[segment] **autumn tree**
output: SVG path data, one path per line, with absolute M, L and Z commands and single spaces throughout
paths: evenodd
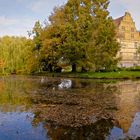
M 61 52 L 61 48 L 63 44 L 63 40 L 64 24 L 64 18 L 63 13 L 64 15 L 63 8 L 64 7 L 59 7 L 61 8 L 55 8 L 53 13 L 52 14 L 49 18 L 49 23 L 44 27 L 40 37 L 41 37 L 43 47 L 41 48 L 42 60 L 42 64 L 45 64 L 44 68 L 49 70 L 50 72 L 55 71 L 58 69 L 58 63 L 61 57 L 62 57 Z
M 93 11 L 95 19 L 94 21 L 93 28 L 94 30 L 92 40 L 91 46 L 92 44 L 92 50 L 91 57 L 93 60 L 93 64 L 95 65 L 95 69 L 98 71 L 103 69 L 108 70 L 112 70 L 117 65 L 118 59 L 116 56 L 118 51 L 119 51 L 120 47 L 116 39 L 116 35 L 115 28 L 112 18 L 109 15 L 108 9 L 109 1 L 107 0 L 96 0 L 92 1 L 94 7 Z
M 111 17 L 109 17 L 108 7 L 109 1 L 107 0 L 90 0 L 92 1 L 86 0 L 69 0 L 66 4 L 60 7 L 55 8 L 53 13 L 49 18 L 49 23 L 43 28 L 39 34 L 35 34 L 34 42 L 39 42 L 39 45 L 42 46 L 39 51 L 41 55 L 41 64 L 43 61 L 45 65 L 50 71 L 54 71 L 58 67 L 59 61 L 67 61 L 72 67 L 72 72 L 76 72 L 77 66 L 81 66 L 83 71 L 93 68 L 98 71 L 103 69 L 110 70 L 114 68 L 117 64 L 117 60 L 116 55 L 119 49 L 119 45 L 116 40 L 115 26 Z
M 91 36 L 91 29 L 92 21 L 91 17 L 89 13 L 89 8 L 86 4 L 86 3 L 81 3 L 81 1 L 79 0 L 69 0 L 67 4 L 59 8 L 55 8 L 54 13 L 49 17 L 50 23 L 45 29 L 46 34 L 44 33 L 45 38 L 42 37 L 44 41 L 43 42 L 45 50 L 47 51 L 46 54 L 50 59 L 51 57 L 50 61 L 54 66 L 54 60 L 58 60 L 63 57 L 63 60 L 66 60 L 72 67 L 72 71 L 74 72 L 76 71 L 76 67 L 77 65 L 84 66 L 87 59 L 87 48 L 89 40 Z M 87 6 L 85 8 L 84 4 Z

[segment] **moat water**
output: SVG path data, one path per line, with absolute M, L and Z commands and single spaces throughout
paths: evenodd
M 78 79 L 56 78 L 51 78 L 43 76 L 7 76 L 5 77 L 0 77 L 0 140 L 109 140 L 132 139 L 140 139 L 140 80 L 133 80 L 117 81 L 113 80 L 109 81 L 105 80 L 96 80 Z

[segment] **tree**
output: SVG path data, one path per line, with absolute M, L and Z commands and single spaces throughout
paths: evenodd
M 74 72 L 76 71 L 76 67 L 77 65 L 82 66 L 86 63 L 88 62 L 87 51 L 88 44 L 92 34 L 91 32 L 92 22 L 93 22 L 91 16 L 89 12 L 90 11 L 89 2 L 85 1 L 75 0 L 69 0 L 65 6 L 64 5 L 63 10 L 61 10 L 63 13 L 63 17 L 61 16 L 61 24 L 57 22 L 57 26 L 62 27 L 59 29 L 62 29 L 61 36 L 61 41 L 62 43 L 60 47 L 59 47 L 61 51 L 60 50 L 61 57 L 62 55 L 64 59 L 69 61 L 69 64 L 72 65 L 72 71 Z
M 66 4 L 60 7 L 55 8 L 53 13 L 49 18 L 49 22 L 44 28 L 40 28 L 38 22 L 35 26 L 42 30 L 38 32 L 35 30 L 38 34 L 35 34 L 34 41 L 37 45 L 37 43 L 42 47 L 39 51 L 41 55 L 41 63 L 46 65 L 44 66 L 50 70 L 48 71 L 54 71 L 58 66 L 60 60 L 67 61 L 72 67 L 72 71 L 75 72 L 77 67 L 78 66 L 82 67 L 82 70 L 88 70 L 93 67 L 97 70 L 106 69 L 108 70 L 113 68 L 117 64 L 117 60 L 116 55 L 119 49 L 119 45 L 116 40 L 115 27 L 113 21 L 110 16 L 109 18 L 109 13 L 107 9 L 109 2 L 108 0 L 90 0 L 92 1 L 86 0 L 69 0 Z
M 120 47 L 116 39 L 116 35 L 115 28 L 113 21 L 111 17 L 109 17 L 109 13 L 107 9 L 108 7 L 109 1 L 107 0 L 94 0 L 93 3 L 94 7 L 93 12 L 95 17 L 95 21 L 93 27 L 94 31 L 93 34 L 92 41 L 91 45 L 93 46 L 91 55 L 93 55 L 91 57 L 95 66 L 95 69 L 98 71 L 103 69 L 107 70 L 111 70 L 117 65 L 118 59 L 116 56 L 118 51 L 119 51 Z
M 41 52 L 42 44 L 41 35 L 43 31 L 43 28 L 40 22 L 41 21 L 36 21 L 34 26 L 30 34 L 30 35 L 34 36 L 33 37 L 34 46 L 32 52 L 33 56 L 32 59 L 32 63 L 34 60 L 34 63 L 31 68 L 32 70 L 32 72 L 38 72 L 42 71 L 42 58 L 43 60 Z
M 88 15 L 85 10 L 86 8 L 81 6 L 81 4 L 79 0 L 69 0 L 67 4 L 58 8 L 58 7 L 54 9 L 54 12 L 49 18 L 50 23 L 44 28 L 41 37 L 43 48 L 42 46 L 41 53 L 43 57 L 44 55 L 44 60 L 46 60 L 49 66 L 50 70 L 51 71 L 52 71 L 52 67 L 57 67 L 58 64 L 61 59 L 62 58 L 70 64 L 68 65 L 72 65 L 72 71 L 75 72 L 76 70 L 76 65 L 84 65 L 83 60 L 85 63 L 86 57 L 85 52 L 87 47 L 88 41 L 92 33 L 88 31 L 90 30 L 92 21 L 88 12 Z M 81 8 L 79 12 L 79 10 L 80 6 Z
M 47 26 L 44 30 L 44 32 L 42 34 L 42 38 L 43 46 L 41 50 L 42 57 L 44 61 L 47 66 L 47 68 L 50 72 L 55 71 L 56 68 L 59 60 L 61 58 L 60 53 L 59 47 L 61 46 L 61 38 L 60 34 L 61 30 L 59 27 L 55 26 Z
M 32 56 L 31 52 L 33 41 L 29 39 L 27 39 L 24 37 L 12 37 L 7 36 L 0 38 L 0 62 L 2 63 L 0 67 L 0 73 L 4 73 L 2 74 L 9 73 L 27 73 L 28 69 L 28 64 L 27 66 L 28 61 L 31 57 Z
M 41 46 L 41 41 L 40 37 L 42 29 L 42 27 L 39 21 L 36 21 L 34 26 L 32 32 L 34 39 L 33 37 L 35 45 L 35 50 L 39 50 Z

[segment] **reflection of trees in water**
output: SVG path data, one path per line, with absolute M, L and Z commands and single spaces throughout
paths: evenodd
M 56 78 L 52 78 L 44 77 L 42 76 L 40 80 L 40 87 L 43 89 L 41 90 L 46 89 L 60 89 L 58 88 L 63 89 L 73 89 L 84 88 L 88 89 L 89 88 L 95 88 L 93 87 L 97 86 L 97 84 L 103 84 L 105 82 L 109 83 L 114 81 L 103 81 L 87 79 L 72 79 Z
M 7 112 L 8 111 L 15 111 L 21 107 L 21 111 L 24 107 L 24 109 L 31 104 L 30 99 L 29 100 L 28 96 L 25 91 L 31 89 L 32 85 L 32 83 L 30 83 L 27 79 L 27 78 L 22 77 L 18 77 L 18 78 L 14 76 L 8 76 L 6 77 L 1 77 L 0 80 L 0 85 L 2 85 L 2 88 L 0 90 L 0 99 L 1 111 Z
M 49 137 L 53 140 L 94 140 L 92 139 L 97 140 L 104 140 L 109 133 L 110 130 L 113 126 L 113 124 L 110 119 L 106 120 L 104 119 L 102 119 L 98 121 L 92 125 L 89 125 L 81 127 L 76 128 L 70 127 L 56 126 L 51 124 L 47 124 L 45 125 L 44 123 L 44 127 L 47 129 L 47 133 Z
M 113 125 L 112 120 L 114 112 L 118 109 L 117 104 L 119 99 L 117 95 L 119 94 L 119 89 L 114 84 L 110 84 L 98 83 L 94 82 L 87 84 L 87 82 L 82 82 L 82 85 L 79 81 L 75 81 L 74 85 L 76 86 L 71 89 L 72 90 L 46 90 L 46 93 L 43 93 L 41 98 L 36 101 L 35 104 L 36 104 L 34 110 L 35 113 L 34 124 L 35 122 L 39 123 L 41 121 L 52 122 L 48 124 L 50 125 L 43 126 L 47 128 L 48 134 L 52 139 L 85 139 L 87 138 L 92 139 L 93 137 L 96 139 L 104 139 L 109 132 Z M 82 88 L 84 83 L 86 88 Z M 34 100 L 33 98 L 32 101 Z
M 138 90 L 139 85 L 134 82 L 119 82 L 114 84 L 108 83 L 108 84 L 97 82 L 93 80 L 81 80 L 74 79 L 64 80 L 60 78 L 54 78 L 28 77 L 17 77 L 19 78 L 12 77 L 0 79 L 0 105 L 4 104 L 5 111 L 9 111 L 5 105 L 9 104 L 12 105 L 15 110 L 20 106 L 30 105 L 35 115 L 33 121 L 33 125 L 38 124 L 41 122 L 52 122 L 48 124 L 44 123 L 44 127 L 47 128 L 48 134 L 52 139 L 68 139 L 69 137 L 75 139 L 84 139 L 94 137 L 94 139 L 104 139 L 106 135 L 109 135 L 110 129 L 114 130 L 116 133 L 116 130 L 112 129 L 112 119 L 116 118 L 118 120 L 118 124 L 114 124 L 117 123 L 113 121 L 114 125 L 119 128 L 123 128 L 120 121 L 119 116 L 124 120 L 126 116 L 132 119 L 132 115 L 130 116 L 129 112 L 134 114 L 140 107 L 139 103 L 140 99 L 139 88 Z M 131 129 L 132 131 L 133 124 L 137 124 L 134 119 Z M 61 89 L 59 89 L 59 84 L 63 85 Z M 133 102 L 129 102 L 128 99 L 132 99 Z M 106 120 L 104 122 L 99 120 Z M 127 108 L 128 111 L 124 112 Z M 131 123 L 129 119 L 127 120 Z
M 48 110 L 42 107 L 35 110 L 35 111 L 43 110 L 48 114 L 44 117 L 46 121 L 51 121 L 52 123 L 46 126 L 48 130 L 48 134 L 54 139 L 73 137 L 77 135 L 77 130 L 80 131 L 81 129 L 89 126 L 89 124 L 93 124 L 94 128 L 98 127 L 97 121 L 105 117 L 105 120 L 110 120 L 113 118 L 119 119 L 118 117 L 126 119 L 127 117 L 133 119 L 131 113 L 135 114 L 136 110 L 140 109 L 139 102 L 140 96 L 138 87 L 137 83 L 128 81 L 124 82 L 120 82 L 117 84 L 108 84 L 92 82 L 81 82 L 73 80 L 73 84 L 71 90 L 65 91 L 59 91 L 55 90 L 55 93 L 47 92 L 43 99 L 44 101 L 46 97 L 46 99 L 50 101 L 48 106 L 46 106 Z M 115 119 L 114 125 L 116 126 L 110 131 L 112 132 L 108 138 L 119 136 L 122 136 L 122 138 L 131 139 L 129 138 L 135 139 L 139 137 L 139 132 L 136 133 L 137 128 L 139 123 L 137 120 L 139 120 L 139 116 L 136 115 L 132 123 L 128 118 L 127 124 L 130 123 L 128 132 L 124 133 L 122 129 L 121 129 L 121 125 L 123 125 L 123 122 L 119 122 Z M 104 139 L 104 134 L 109 136 L 109 130 L 105 133 L 98 131 L 100 135 L 95 131 L 88 129 L 89 137 L 90 133 L 94 132 L 99 139 Z M 67 127 L 67 129 L 63 127 L 59 127 L 59 123 L 63 125 L 73 126 L 78 124 L 79 127 L 75 129 L 72 127 Z M 37 117 L 35 118 L 39 118 L 39 121 L 41 121 L 44 115 L 43 111 L 40 111 Z M 121 112 L 122 107 L 124 111 L 127 109 L 126 113 Z M 130 95 L 133 95 L 134 101 L 133 99 L 129 101 L 128 99 L 133 97 Z M 54 126 L 53 123 L 57 124 L 56 125 L 56 130 Z M 118 112 L 118 115 L 116 116 L 115 112 Z M 120 132 L 117 136 L 118 129 Z M 95 120 L 91 120 L 92 116 Z M 126 128 L 122 127 L 125 131 Z M 100 126 L 99 129 L 103 129 Z M 92 133 L 90 137 L 93 137 Z M 126 105 L 128 106 L 123 106 L 123 104 Z M 82 138 L 84 139 L 85 134 Z M 51 133 L 54 131 L 55 133 Z M 78 133 L 82 135 L 82 133 Z M 44 102 L 45 105 L 45 100 Z
M 132 82 L 120 82 L 113 84 L 110 83 L 106 84 L 102 82 L 97 82 L 93 80 L 85 80 L 69 79 L 67 80 L 59 78 L 35 77 L 14 77 L 0 78 L 0 104 L 4 111 L 9 111 L 10 107 L 13 106 L 12 111 L 16 110 L 18 106 L 23 106 L 32 105 L 34 114 L 35 114 L 32 125 L 39 124 L 39 122 L 52 122 L 47 124 L 44 123 L 44 127 L 47 128 L 48 134 L 53 139 L 68 139 L 69 137 L 75 139 L 84 139 L 94 137 L 94 139 L 104 139 L 106 135 L 109 135 L 110 128 L 111 129 L 116 132 L 116 130 L 112 129 L 112 121 L 111 121 L 114 117 L 118 120 L 118 124 L 113 123 L 116 127 L 121 128 L 123 123 L 119 121 L 127 118 L 128 129 L 130 125 L 132 118 L 131 114 L 135 115 L 135 113 L 140 107 L 139 103 L 140 99 L 139 88 L 139 84 Z M 131 136 L 133 130 L 133 126 L 137 124 L 137 118 L 135 118 L 129 131 L 129 136 Z M 59 85 L 63 85 L 61 89 L 59 89 Z M 8 103 L 11 106 L 5 106 L 5 104 L 8 105 Z M 99 120 L 106 120 L 104 122 Z M 132 100 L 134 102 L 128 102 Z M 116 115 L 117 111 L 119 113 Z M 130 98 L 133 97 L 134 99 Z M 128 119 L 131 118 L 131 120 Z

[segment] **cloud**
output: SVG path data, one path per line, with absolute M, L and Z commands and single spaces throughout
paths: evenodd
M 27 36 L 27 31 L 32 29 L 34 25 L 35 21 L 39 20 L 43 22 L 51 13 L 52 12 L 54 7 L 57 6 L 59 6 L 65 3 L 66 3 L 67 0 L 13 0 L 10 4 L 10 0 L 6 0 L 4 1 L 0 0 L 1 1 L 0 8 L 0 36 L 5 35 L 22 35 Z M 114 18 L 124 15 L 125 11 L 129 11 L 131 14 L 135 22 L 138 29 L 140 30 L 140 7 L 139 9 L 140 4 L 140 0 L 109 0 L 111 1 L 109 9 L 110 13 L 110 15 Z M 6 6 L 8 1 L 9 7 L 5 6 L 5 4 Z M 18 9 L 19 11 L 18 13 L 15 9 Z M 13 1 L 14 1 L 16 2 L 14 3 Z
M 36 12 L 40 12 L 49 11 L 49 12 L 53 10 L 52 9 L 56 6 L 60 6 L 60 5 L 65 3 L 67 0 L 36 0 L 33 2 L 32 3 L 30 7 L 32 11 Z
M 36 11 L 34 12 L 39 11 L 46 6 L 44 5 L 47 5 L 47 2 L 43 0 L 39 0 L 35 2 L 31 5 L 31 6 L 32 11 Z
M 0 26 L 4 26 L 11 25 L 15 24 L 17 21 L 16 19 L 6 18 L 8 17 L 2 16 L 0 18 Z
M 0 16 L 0 36 L 8 35 L 12 35 L 17 36 L 17 35 L 22 36 L 26 36 L 26 37 L 28 36 L 27 31 L 32 29 L 33 26 L 35 21 L 34 19 L 27 19 L 17 18 L 19 19 L 15 18 L 17 19 L 13 18 L 9 18 L 2 16 Z
M 0 0 L 0 36 L 9 35 L 23 36 L 27 36 L 27 31 L 29 31 L 33 28 L 35 21 L 39 20 L 43 22 L 51 13 L 52 12 L 54 7 L 63 4 L 63 3 L 68 0 L 14 0 L 11 2 L 10 0 L 6 0 L 2 1 Z M 8 7 L 7 5 L 8 3 Z

